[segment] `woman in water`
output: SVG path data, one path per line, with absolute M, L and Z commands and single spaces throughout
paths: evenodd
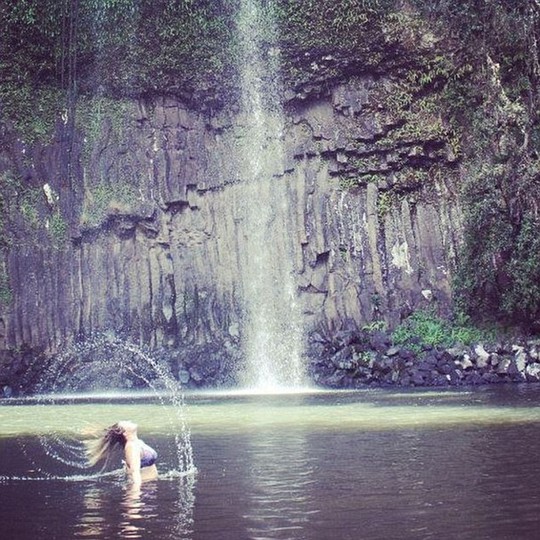
M 158 475 L 155 463 L 157 458 L 157 452 L 137 437 L 137 424 L 130 421 L 120 421 L 105 429 L 103 434 L 96 440 L 87 442 L 87 454 L 88 460 L 91 465 L 95 465 L 100 461 L 108 459 L 115 448 L 122 447 L 124 452 L 124 457 L 125 469 L 129 479 L 134 487 L 139 487 L 143 481 L 157 478 Z

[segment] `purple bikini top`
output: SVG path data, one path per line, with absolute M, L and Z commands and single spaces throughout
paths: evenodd
M 144 467 L 148 467 L 154 465 L 157 459 L 157 452 L 151 447 L 142 441 L 141 442 L 141 460 L 140 464 L 141 468 Z

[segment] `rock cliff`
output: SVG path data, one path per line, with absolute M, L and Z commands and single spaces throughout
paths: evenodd
M 52 354 L 71 340 L 107 330 L 153 348 L 204 347 L 209 344 L 231 346 L 237 342 L 242 328 L 239 256 L 243 244 L 238 231 L 238 199 L 243 188 L 231 156 L 243 130 L 237 119 L 224 112 L 213 117 L 191 110 L 175 99 L 160 99 L 150 105 L 132 101 L 123 112 L 126 127 L 120 137 L 106 121 L 88 157 L 82 155 L 83 142 L 74 141 L 70 163 L 88 163 L 74 175 L 70 186 L 64 175 L 66 144 L 61 138 L 37 151 L 24 173 L 37 192 L 42 189 L 47 220 L 58 214 L 66 223 L 65 237 L 56 239 L 49 223 L 49 235 L 34 243 L 20 237 L 17 248 L 9 250 L 6 264 L 14 299 L 2 317 L 3 351 L 30 349 Z M 453 180 L 455 174 L 450 151 L 441 140 L 391 140 L 398 127 L 392 119 L 373 112 L 376 92 L 386 81 L 356 78 L 334 88 L 327 97 L 288 107 L 284 138 L 287 159 L 277 165 L 269 188 L 288 205 L 287 237 L 268 240 L 293 246 L 299 301 L 308 331 L 322 324 L 337 328 L 345 318 L 364 324 L 381 318 L 394 323 L 414 309 L 437 302 L 442 309 L 450 309 L 452 270 L 463 224 Z M 271 204 L 271 200 L 251 200 L 247 205 Z M 279 254 L 283 246 L 260 246 Z
M 328 47 L 303 54 L 297 46 L 284 54 L 283 132 L 279 135 L 284 154 L 274 160 L 264 188 L 250 192 L 238 162 L 251 159 L 262 149 L 250 147 L 248 122 L 233 99 L 205 99 L 202 107 L 174 92 L 117 98 L 84 94 L 57 116 L 53 136 L 45 141 L 28 143 L 7 120 L 2 123 L 3 148 L 0 165 L 4 196 L 2 211 L 9 216 L 2 248 L 0 336 L 0 385 L 31 385 L 47 359 L 72 343 L 105 331 L 163 354 L 186 381 L 199 385 L 226 381 L 242 358 L 241 346 L 245 317 L 242 253 L 249 232 L 242 224 L 245 206 L 279 206 L 284 217 L 279 234 L 268 234 L 268 242 L 259 249 L 269 251 L 277 266 L 285 253 L 292 253 L 294 283 L 305 336 L 320 328 L 332 331 L 351 321 L 358 326 L 384 321 L 391 328 L 415 310 L 429 308 L 444 316 L 452 312 L 452 285 L 466 227 L 460 186 L 467 173 L 462 146 L 468 139 L 449 121 L 448 90 L 453 81 L 471 78 L 472 65 L 453 63 L 440 52 L 453 44 L 427 29 L 427 18 L 412 28 L 402 19 L 412 12 L 406 10 L 397 18 L 388 17 L 377 42 L 364 46 L 365 64 L 356 49 L 347 57 Z

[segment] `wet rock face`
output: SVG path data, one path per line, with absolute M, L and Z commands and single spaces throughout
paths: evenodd
M 3 164 L 22 176 L 29 186 L 44 187 L 43 216 L 60 216 L 66 225 L 66 235 L 59 243 L 51 234 L 38 240 L 21 238 L 6 251 L 5 265 L 13 298 L 2 306 L 0 336 L 5 361 L 22 349 L 50 355 L 79 337 L 106 330 L 152 348 L 197 351 L 212 344 L 236 359 L 242 334 L 243 301 L 238 254 L 244 242 L 238 225 L 242 204 L 265 205 L 267 200 L 245 200 L 237 160 L 257 154 L 238 156 L 238 142 L 245 138 L 244 120 L 225 110 L 212 116 L 189 110 L 177 100 L 163 99 L 152 104 L 132 103 L 122 112 L 123 132 L 104 122 L 93 142 L 79 135 L 69 142 L 61 136 L 61 125 L 54 142 L 33 152 L 31 162 L 17 160 L 22 149 L 13 143 Z M 455 162 L 443 139 L 399 132 L 403 124 L 379 104 L 389 81 L 360 76 L 338 86 L 315 100 L 291 100 L 285 109 L 284 158 L 276 160 L 271 180 L 284 195 L 286 239 L 272 237 L 262 249 L 273 249 L 277 255 L 292 249 L 298 293 L 306 332 L 321 324 L 338 327 L 341 320 L 350 319 L 362 324 L 381 317 L 393 324 L 413 310 L 435 304 L 441 312 L 450 309 L 450 279 L 462 228 L 460 208 L 454 192 Z M 220 362 L 213 355 L 197 355 L 199 366 L 180 364 L 178 375 L 202 385 L 207 378 L 219 380 Z M 16 385 L 20 369 L 2 370 L 0 385 Z

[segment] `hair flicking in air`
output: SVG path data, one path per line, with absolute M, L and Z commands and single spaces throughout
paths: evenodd
M 118 422 L 101 431 L 101 434 L 98 438 L 85 441 L 86 449 L 86 454 L 88 462 L 92 466 L 103 460 L 107 461 L 114 450 L 118 448 L 123 448 L 126 442 L 124 434 L 125 430 Z

